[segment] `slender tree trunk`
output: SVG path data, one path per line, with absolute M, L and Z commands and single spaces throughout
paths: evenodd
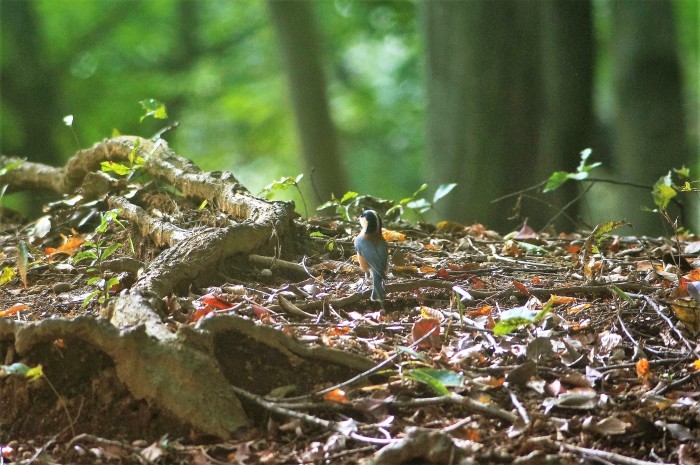
M 307 173 L 313 170 L 313 183 L 321 201 L 329 199 L 331 195 L 342 196 L 348 189 L 347 177 L 341 159 L 336 130 L 331 118 L 326 89 L 326 81 L 320 51 L 320 40 L 312 9 L 313 3 L 306 1 L 269 0 L 268 3 L 273 23 L 276 30 L 285 68 L 289 79 L 292 102 Z
M 13 115 L 15 124 L 13 137 L 7 137 L 5 133 L 10 128 L 5 121 L 1 126 L 3 134 L 0 134 L 0 152 L 25 157 L 52 165 L 59 165 L 61 161 L 60 151 L 55 142 L 54 131 L 63 128 L 62 114 L 56 98 L 56 87 L 60 85 L 58 77 L 47 62 L 49 57 L 44 56 L 41 31 L 38 26 L 33 2 L 25 1 L 4 1 L 0 2 L 0 25 L 2 29 L 2 45 L 3 49 L 1 98 L 3 106 L 11 108 L 8 113 Z M 7 140 L 19 140 L 18 145 L 7 145 Z
M 507 220 L 508 213 L 505 204 L 492 205 L 490 200 L 535 183 L 533 175 L 538 143 L 540 96 L 538 72 L 539 60 L 538 13 L 540 3 L 522 3 L 512 0 L 493 2 L 444 0 L 426 3 L 426 14 L 428 109 L 428 150 L 433 184 L 456 182 L 460 186 L 438 206 L 443 216 L 467 222 L 480 221 L 495 229 L 512 228 L 515 222 Z
M 594 55 L 592 6 L 589 0 L 555 0 L 542 3 L 542 71 L 545 108 L 542 114 L 541 139 L 536 173 L 538 181 L 547 179 L 555 170 L 574 171 L 579 162 L 581 150 L 594 145 L 593 85 Z M 567 183 L 554 193 L 546 197 L 547 201 L 560 208 L 575 198 L 580 186 L 573 183 Z M 561 229 L 572 230 L 575 226 L 563 218 L 554 224 Z M 578 215 L 575 205 L 566 212 L 572 219 Z
M 612 10 L 614 85 L 617 112 L 614 127 L 614 153 L 620 177 L 633 182 L 652 184 L 671 169 L 688 163 L 689 156 L 682 96 L 682 80 L 676 45 L 675 28 L 671 1 L 664 0 L 639 2 L 634 0 L 617 0 L 611 4 Z M 627 218 L 640 233 L 656 233 L 661 231 L 660 222 L 655 216 L 642 211 L 640 207 L 653 205 L 650 194 L 640 195 L 639 191 L 623 191 L 619 202 Z

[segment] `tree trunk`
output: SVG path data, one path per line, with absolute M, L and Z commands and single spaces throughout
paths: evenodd
M 689 156 L 683 106 L 681 73 L 677 52 L 672 5 L 670 1 L 639 2 L 632 0 L 618 0 L 612 3 L 612 36 L 614 85 L 616 104 L 616 114 L 614 132 L 614 155 L 621 178 L 634 182 L 652 184 L 671 169 L 688 163 Z M 638 233 L 656 233 L 661 231 L 661 223 L 655 216 L 641 210 L 642 206 L 652 206 L 651 194 L 632 190 L 621 192 L 619 207 L 623 208 L 625 218 L 633 224 Z
M 542 29 L 543 33 L 542 48 L 542 67 L 545 108 L 542 115 L 541 135 L 536 175 L 536 180 L 545 180 L 556 170 L 574 171 L 580 161 L 579 152 L 588 147 L 594 148 L 593 79 L 594 57 L 593 31 L 591 2 L 586 0 L 577 1 L 557 0 L 543 3 Z M 574 199 L 579 190 L 579 185 L 569 182 L 547 197 L 547 201 L 560 208 Z M 561 217 L 555 224 L 560 229 L 574 229 L 575 225 Z M 574 205 L 565 212 L 571 219 L 576 219 L 577 209 Z
M 34 11 L 35 3 L 26 1 L 1 1 L 0 6 L 0 23 L 2 30 L 3 59 L 2 64 L 2 105 L 9 107 L 7 113 L 13 115 L 14 129 L 6 121 L 1 125 L 0 144 L 0 152 L 6 154 L 31 154 L 33 160 L 57 166 L 61 161 L 60 151 L 55 142 L 54 131 L 63 127 L 61 111 L 56 99 L 57 93 L 55 89 L 59 84 L 58 77 L 47 62 L 50 57 L 44 56 L 42 37 Z M 7 140 L 16 140 L 20 143 L 15 146 L 7 146 Z M 7 131 L 13 131 L 12 137 L 8 137 Z
M 268 3 L 273 23 L 276 30 L 285 68 L 289 78 L 291 98 L 307 173 L 313 170 L 313 184 L 320 201 L 328 200 L 332 194 L 342 196 L 348 189 L 348 185 L 345 170 L 342 164 L 336 130 L 331 118 L 326 90 L 326 82 L 320 52 L 320 40 L 313 14 L 312 3 L 305 1 L 270 0 Z
M 440 213 L 449 218 L 468 222 L 480 221 L 497 230 L 513 227 L 514 223 L 508 220 L 502 204 L 492 205 L 490 200 L 535 183 L 533 175 L 537 144 L 540 104 L 538 71 L 539 39 L 537 35 L 539 3 L 521 4 L 515 1 L 483 2 L 442 1 L 426 3 L 426 13 L 428 109 L 428 152 L 433 183 L 455 182 L 459 184 L 454 193 L 438 206 Z

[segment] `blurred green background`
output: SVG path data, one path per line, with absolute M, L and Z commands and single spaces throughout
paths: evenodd
M 310 175 L 304 162 L 279 39 L 267 2 L 240 0 L 1 0 L 0 153 L 60 165 L 78 149 L 74 136 L 61 119 L 68 114 L 74 115 L 73 126 L 82 149 L 112 135 L 115 129 L 121 133 L 150 136 L 174 120 L 179 126 L 164 136 L 178 154 L 191 159 L 205 170 L 230 170 L 254 193 L 280 176 Z M 440 44 L 427 39 L 437 31 L 428 24 L 438 16 L 422 1 L 385 1 L 322 0 L 306 2 L 316 21 L 306 26 L 315 28 L 332 121 L 337 131 L 340 159 L 347 172 L 347 184 L 341 187 L 384 198 L 402 199 L 428 181 L 431 185 L 430 193 L 441 182 L 460 182 L 459 175 L 450 180 L 434 168 L 442 163 L 435 153 L 435 137 L 428 136 L 431 108 L 430 56 Z M 625 179 L 624 173 L 615 172 L 616 89 L 614 80 L 616 60 L 613 43 L 632 48 L 640 44 L 618 40 L 613 1 L 580 1 L 589 7 L 593 25 L 593 92 L 591 96 L 595 133 L 587 143 L 566 149 L 570 167 L 577 164 L 579 151 L 590 146 L 593 150 L 592 161 L 602 161 L 615 179 Z M 687 164 L 698 179 L 698 104 L 700 97 L 698 14 L 700 3 L 696 0 L 666 2 L 672 11 L 677 61 L 681 69 Z M 452 205 L 433 218 L 451 217 L 465 222 L 483 221 L 500 228 L 515 226 L 525 215 L 505 224 L 477 211 L 463 214 Z M 518 165 L 518 182 L 506 179 L 500 194 L 543 181 L 540 172 Z M 170 120 L 139 119 L 143 112 L 138 101 L 153 97 L 167 105 Z M 473 193 L 455 192 L 455 203 L 475 202 Z M 660 153 L 658 160 L 658 177 L 673 168 Z M 649 195 L 636 193 L 644 201 L 622 207 L 639 209 Z M 510 204 L 499 204 L 500 216 L 505 217 Z M 508 58 L 493 57 L 504 62 L 504 72 L 510 74 Z M 526 2 L 528 8 L 541 7 L 548 2 Z M 491 109 L 469 107 L 468 112 L 487 112 Z M 515 25 L 529 20 L 515 17 Z M 478 174 L 481 168 L 474 161 L 473 170 Z

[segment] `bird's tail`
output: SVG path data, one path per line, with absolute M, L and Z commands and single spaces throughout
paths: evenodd
M 376 301 L 383 302 L 386 294 L 384 283 L 384 277 L 378 273 L 372 272 L 372 282 L 373 284 L 371 296 L 371 300 Z

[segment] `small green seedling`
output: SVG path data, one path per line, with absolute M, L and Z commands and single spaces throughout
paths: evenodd
M 415 212 L 418 216 L 422 217 L 428 210 L 433 209 L 436 203 L 450 193 L 457 185 L 456 183 L 451 183 L 447 184 L 441 184 L 436 190 L 431 201 L 428 200 L 422 197 L 417 196 L 428 188 L 428 184 L 424 184 L 421 186 L 409 197 L 402 199 L 385 213 L 387 216 L 396 215 L 400 218 L 404 212 L 404 208 L 407 208 Z
M 543 190 L 544 193 L 552 191 L 558 188 L 568 180 L 574 180 L 581 181 L 587 178 L 591 170 L 601 165 L 601 162 L 596 162 L 589 165 L 587 161 L 592 153 L 592 149 L 587 148 L 580 152 L 580 158 L 581 160 L 579 165 L 574 173 L 559 171 L 553 173 L 548 180 Z
M 103 270 L 101 265 L 123 245 L 118 242 L 110 245 L 106 245 L 106 240 L 103 236 L 107 229 L 111 224 L 115 224 L 126 230 L 125 225 L 118 220 L 118 214 L 122 211 L 118 208 L 104 213 L 101 219 L 101 223 L 95 229 L 96 236 L 94 241 L 86 241 L 82 246 L 83 250 L 73 257 L 73 265 L 83 260 L 92 260 L 87 270 L 88 274 L 92 275 L 87 281 L 87 285 L 91 286 L 95 285 L 97 288 L 86 296 L 83 302 L 83 307 L 86 307 L 93 299 L 97 297 L 100 304 L 104 304 L 110 297 L 109 293 L 112 288 L 119 284 L 119 278 L 115 276 L 109 276 L 107 272 Z M 132 253 L 135 253 L 131 238 L 129 235 L 129 242 Z
M 538 313 L 523 306 L 504 311 L 493 329 L 494 334 L 498 336 L 506 335 L 520 328 L 529 324 L 537 324 L 550 312 L 554 304 L 554 300 L 550 299 Z
M 69 426 L 74 436 L 75 436 L 74 421 L 71 416 L 64 399 L 58 392 L 53 384 L 44 373 L 42 365 L 40 364 L 33 368 L 30 367 L 23 363 L 14 363 L 10 365 L 0 365 L 0 375 L 11 376 L 9 375 L 25 379 L 30 383 L 31 383 L 43 378 L 56 396 L 69 422 Z
M 332 207 L 335 207 L 336 211 L 344 220 L 349 222 L 352 221 L 352 217 L 350 213 L 351 209 L 355 209 L 358 208 L 357 201 L 358 193 L 350 191 L 345 193 L 341 199 L 337 199 L 332 193 L 331 198 L 332 199 L 317 207 L 317 210 L 321 210 Z
M 331 252 L 334 250 L 335 246 L 335 241 L 333 238 L 326 235 L 318 231 L 317 231 L 310 233 L 310 237 L 314 238 L 318 238 L 325 239 L 326 243 L 325 247 Z
M 308 219 L 308 211 L 304 196 L 299 186 L 299 184 L 304 175 L 302 173 L 294 177 L 282 177 L 279 181 L 274 181 L 263 188 L 258 195 L 268 199 L 272 198 L 274 192 L 279 191 L 284 191 L 292 187 L 296 189 L 300 196 L 303 204 L 304 205 L 305 215 Z

